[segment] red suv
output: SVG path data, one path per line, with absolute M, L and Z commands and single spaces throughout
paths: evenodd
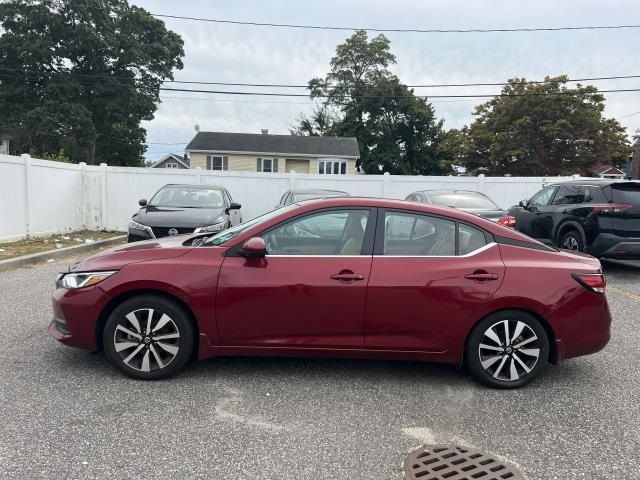
M 53 298 L 54 318 L 48 331 L 66 345 L 104 351 L 111 362 L 128 375 L 146 380 L 164 377 L 179 371 L 190 359 L 229 355 L 305 355 L 418 360 L 466 364 L 476 379 L 492 387 L 518 387 L 530 381 L 550 362 L 600 351 L 609 340 L 611 319 L 604 292 L 605 280 L 598 260 L 587 255 L 556 250 L 513 230 L 457 209 L 382 199 L 340 198 L 308 201 L 289 205 L 216 234 L 182 235 L 113 248 L 76 264 L 58 277 Z

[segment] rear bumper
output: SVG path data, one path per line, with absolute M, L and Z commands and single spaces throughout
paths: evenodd
M 549 315 L 549 320 L 556 336 L 556 361 L 595 353 L 603 349 L 611 339 L 611 316 L 605 295 L 585 291 Z
M 585 251 L 593 256 L 612 258 L 640 259 L 640 238 L 627 238 L 607 233 L 601 233 L 596 238 L 592 244 Z

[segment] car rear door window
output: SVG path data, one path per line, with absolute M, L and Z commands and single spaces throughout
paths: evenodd
M 455 255 L 455 222 L 437 217 L 400 212 L 385 211 L 384 246 L 383 251 L 384 255 L 394 256 L 450 256 Z
M 607 203 L 607 200 L 604 194 L 600 188 L 596 186 L 581 186 L 580 191 L 583 198 L 582 203 L 593 203 L 600 204 Z
M 466 255 L 486 245 L 487 243 L 485 235 L 483 231 L 469 225 L 460 223 L 458 228 L 459 250 L 459 255 Z
M 329 256 L 340 255 L 361 255 L 369 216 L 369 209 L 355 209 L 353 210 L 341 210 L 325 211 L 307 216 L 288 222 L 269 231 L 262 235 L 267 245 L 267 255 L 325 255 Z
M 560 185 L 556 194 L 553 198 L 552 205 L 566 205 L 583 203 L 584 199 L 584 192 L 581 193 L 581 189 L 579 185 Z

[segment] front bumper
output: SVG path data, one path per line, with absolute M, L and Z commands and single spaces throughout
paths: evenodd
M 596 238 L 592 244 L 585 251 L 592 255 L 600 257 L 628 259 L 640 259 L 640 238 L 627 238 L 607 233 L 601 233 Z
M 53 317 L 48 329 L 51 336 L 62 343 L 66 345 L 89 350 L 95 350 L 97 344 L 96 340 L 97 330 L 100 314 L 106 306 L 110 298 L 97 286 L 82 289 L 70 290 L 59 288 L 52 295 Z

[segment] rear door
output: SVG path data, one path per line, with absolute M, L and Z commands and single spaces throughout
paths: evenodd
M 476 318 L 478 309 L 496 292 L 502 282 L 505 269 L 497 246 L 485 232 L 472 225 L 455 221 L 449 218 L 396 210 L 381 210 L 378 215 L 378 223 L 372 268 L 367 297 L 365 343 L 370 348 L 403 349 L 434 351 L 445 351 L 461 327 Z
M 626 238 L 640 239 L 640 183 L 636 182 L 622 182 L 613 184 L 610 188 L 613 207 L 610 214 L 612 219 L 612 230 L 615 235 Z

